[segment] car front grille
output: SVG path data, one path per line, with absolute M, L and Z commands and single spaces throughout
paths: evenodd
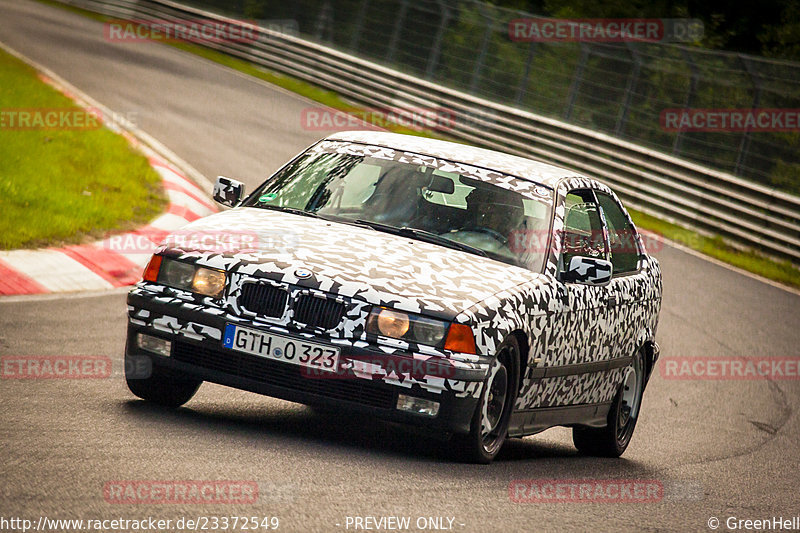
M 333 329 L 340 323 L 345 312 L 345 305 L 332 299 L 323 298 L 310 295 L 301 295 L 294 304 L 294 321 L 312 328 L 321 328 L 327 330 Z
M 303 376 L 301 366 L 277 362 L 264 358 L 231 350 L 216 349 L 177 341 L 173 345 L 172 359 L 203 368 L 217 371 L 230 375 L 284 388 L 325 397 L 348 401 L 367 406 L 388 409 L 395 408 L 394 392 L 388 388 L 369 381 L 352 377 L 343 377 L 327 379 Z
M 241 295 L 239 298 L 239 304 L 244 308 L 258 315 L 269 317 L 280 318 L 283 314 L 288 298 L 288 292 L 284 289 L 267 284 L 249 283 L 245 283 L 242 287 Z
M 274 285 L 251 282 L 242 284 L 241 294 L 238 300 L 240 307 L 259 316 L 271 318 L 281 318 L 287 305 L 291 305 L 294 312 L 293 321 L 296 327 L 313 329 L 318 328 L 329 330 L 336 328 L 341 322 L 346 311 L 346 305 L 334 299 L 306 294 L 301 294 L 290 299 L 288 290 Z

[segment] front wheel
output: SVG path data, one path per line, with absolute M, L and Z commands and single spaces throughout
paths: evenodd
M 201 384 L 201 380 L 187 379 L 166 369 L 151 365 L 147 375 L 140 375 L 136 372 L 129 370 L 138 367 L 134 364 L 136 356 L 126 356 L 126 382 L 131 392 L 140 398 L 166 407 L 175 408 L 184 404 L 192 398 Z
M 644 386 L 644 373 L 643 360 L 641 352 L 637 352 L 632 365 L 626 368 L 626 372 L 622 383 L 616 395 L 609 412 L 607 426 L 601 428 L 577 427 L 573 428 L 573 441 L 577 449 L 582 453 L 586 455 L 606 457 L 619 457 L 624 453 L 630 441 L 638 418 Z
M 455 435 L 454 440 L 463 460 L 487 465 L 496 457 L 506 438 L 511 414 L 518 392 L 520 357 L 519 344 L 513 336 L 506 339 L 498 349 L 496 359 L 490 370 L 472 420 L 470 433 L 465 435 Z

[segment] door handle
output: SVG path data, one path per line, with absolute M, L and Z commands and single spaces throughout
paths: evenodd
M 607 303 L 608 307 L 612 307 L 617 305 L 618 301 L 617 296 L 609 296 Z

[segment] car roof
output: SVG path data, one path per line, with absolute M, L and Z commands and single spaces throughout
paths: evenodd
M 575 177 L 591 179 L 574 171 L 539 161 L 500 152 L 447 141 L 409 135 L 375 131 L 342 131 L 328 136 L 325 140 L 331 140 L 374 145 L 436 157 L 497 171 L 553 188 L 563 179 Z

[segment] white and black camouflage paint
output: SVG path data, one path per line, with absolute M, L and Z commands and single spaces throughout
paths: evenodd
M 220 252 L 165 247 L 161 251 L 179 259 L 227 271 L 230 281 L 221 301 L 150 283 L 140 283 L 131 293 L 174 307 L 177 314 L 196 313 L 196 322 L 130 307 L 130 323 L 219 345 L 223 332 L 202 324 L 204 316 L 223 317 L 226 321 L 333 343 L 343 347 L 373 348 L 387 354 L 411 354 L 415 359 L 444 358 L 457 367 L 487 371 L 498 346 L 512 332 L 523 336 L 528 347 L 516 409 L 610 402 L 618 388 L 625 369 L 549 378 L 534 377 L 536 369 L 615 359 L 630 356 L 655 337 L 661 300 L 661 275 L 657 260 L 643 253 L 638 273 L 612 279 L 606 287 L 566 284 L 557 279 L 561 239 L 552 237 L 542 272 L 535 272 L 472 254 L 365 228 L 250 207 L 240 207 L 202 219 L 183 228 L 181 232 L 253 231 L 257 244 L 244 250 Z M 561 236 L 564 226 L 564 198 L 571 189 L 592 188 L 616 197 L 609 187 L 561 168 L 511 155 L 428 139 L 373 132 L 338 133 L 311 147 L 310 151 L 329 151 L 413 162 L 475 177 L 554 205 L 552 235 Z M 385 338 L 368 340 L 363 328 L 371 306 L 384 306 L 470 325 L 475 335 L 478 355 L 462 354 Z M 290 308 L 276 319 L 256 316 L 239 306 L 240 289 L 247 282 L 273 284 L 289 291 L 291 300 L 303 292 L 339 300 L 347 307 L 343 320 L 331 330 L 309 330 L 294 322 Z M 414 377 L 385 372 L 378 364 L 360 365 L 342 357 L 342 365 L 349 366 L 358 377 L 431 392 L 453 391 L 459 396 L 478 397 L 482 387 L 481 381 L 458 381 L 439 376 Z M 305 280 L 295 275 L 300 268 L 313 274 Z M 608 305 L 609 296 L 616 298 L 616 305 Z

